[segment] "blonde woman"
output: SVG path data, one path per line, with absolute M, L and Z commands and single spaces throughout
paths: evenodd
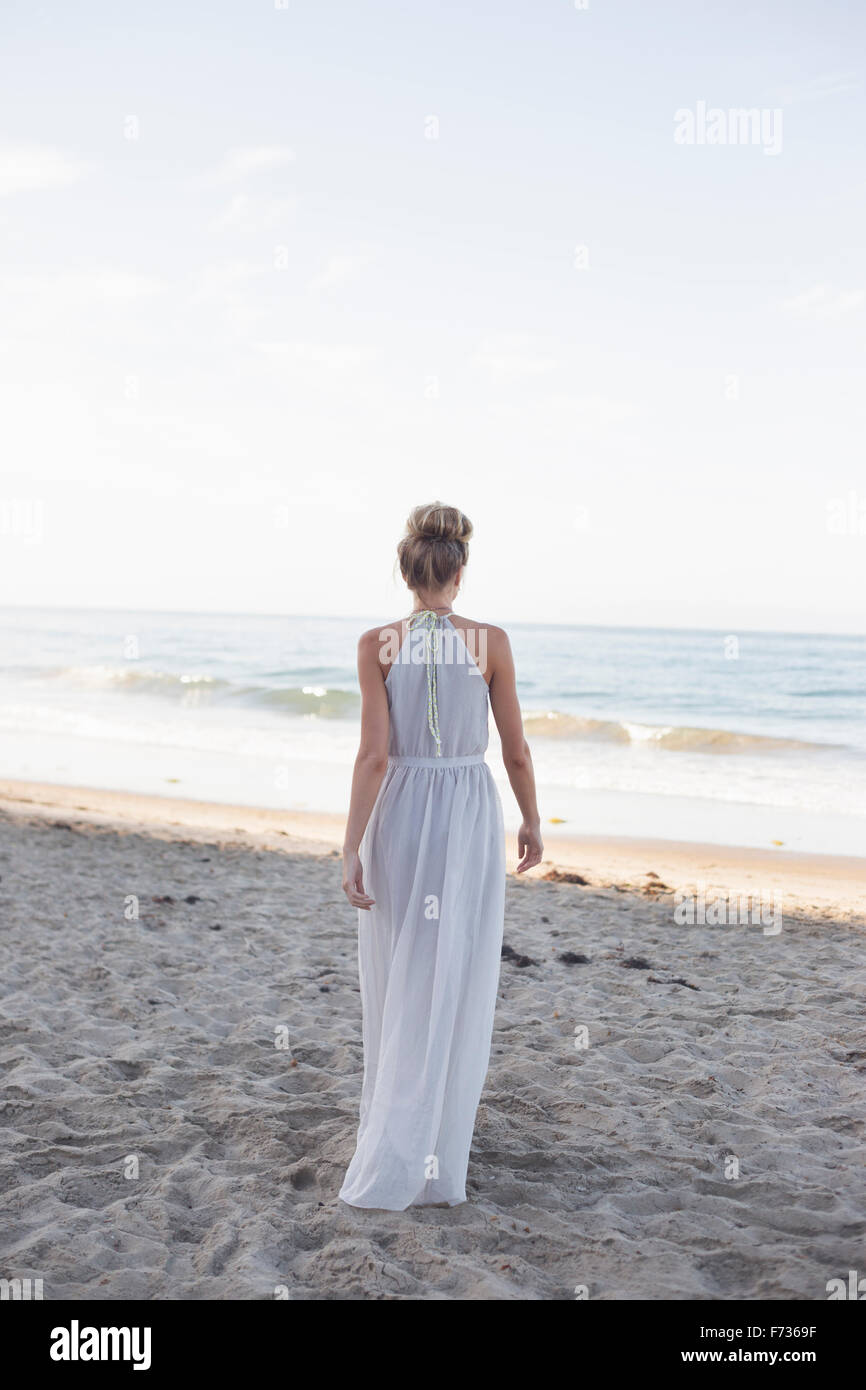
M 363 633 L 357 650 L 362 707 L 360 746 L 355 765 L 343 855 L 343 891 L 359 913 L 359 967 L 363 1021 L 364 1071 L 357 1145 L 339 1195 L 355 1207 L 401 1210 L 413 1205 L 455 1205 L 466 1200 L 465 1183 L 475 1117 L 489 1061 L 503 931 L 505 873 L 502 805 L 484 756 L 488 741 L 488 704 L 494 715 L 508 777 L 524 819 L 518 837 L 520 874 L 540 862 L 543 852 L 532 762 L 524 735 L 509 640 L 504 630 L 462 617 L 452 611 L 467 561 L 472 524 L 459 509 L 436 503 L 413 510 L 398 549 L 401 573 L 414 599 L 412 613 L 392 624 Z

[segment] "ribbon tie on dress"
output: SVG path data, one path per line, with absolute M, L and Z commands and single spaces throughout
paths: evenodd
M 437 694 L 437 667 L 436 656 L 439 650 L 439 631 L 437 624 L 440 615 L 432 610 L 419 610 L 410 617 L 407 627 L 411 630 L 417 626 L 427 629 L 427 642 L 430 654 L 426 660 L 427 670 L 427 713 L 428 727 L 436 743 L 436 757 L 441 757 L 441 739 L 440 735 Z

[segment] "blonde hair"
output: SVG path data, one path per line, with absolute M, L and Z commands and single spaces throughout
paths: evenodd
M 473 532 L 472 522 L 459 509 L 436 502 L 414 508 L 407 521 L 406 533 L 396 548 L 402 576 L 408 587 L 414 592 L 439 590 L 453 580 L 459 569 L 468 562 L 468 542 Z

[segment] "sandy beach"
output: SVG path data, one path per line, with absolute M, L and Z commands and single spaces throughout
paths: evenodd
M 335 1198 L 354 1144 L 362 1065 L 355 916 L 340 891 L 340 818 L 7 781 L 0 785 L 0 901 L 3 935 L 2 1059 L 5 1073 L 1 1276 L 43 1278 L 45 1299 L 274 1299 L 515 1299 L 825 1299 L 827 1281 L 863 1267 L 866 1032 L 863 1021 L 866 860 L 650 841 L 547 839 L 547 861 L 525 881 L 509 873 L 502 971 L 490 1071 L 480 1107 L 463 1207 L 391 1213 L 350 1209 Z M 674 904 L 684 894 L 775 897 L 781 926 L 677 922 Z

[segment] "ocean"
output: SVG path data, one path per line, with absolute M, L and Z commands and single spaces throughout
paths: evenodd
M 866 637 L 512 624 L 502 617 L 489 619 L 508 629 L 517 666 L 518 690 L 536 771 L 544 834 L 637 836 L 858 855 L 866 854 Z M 0 611 L 0 752 L 4 777 L 298 810 L 345 812 L 360 724 L 354 653 L 361 630 L 387 620 L 370 617 L 259 616 L 6 608 Z M 519 824 L 491 721 L 490 765 L 501 787 L 508 828 Z

